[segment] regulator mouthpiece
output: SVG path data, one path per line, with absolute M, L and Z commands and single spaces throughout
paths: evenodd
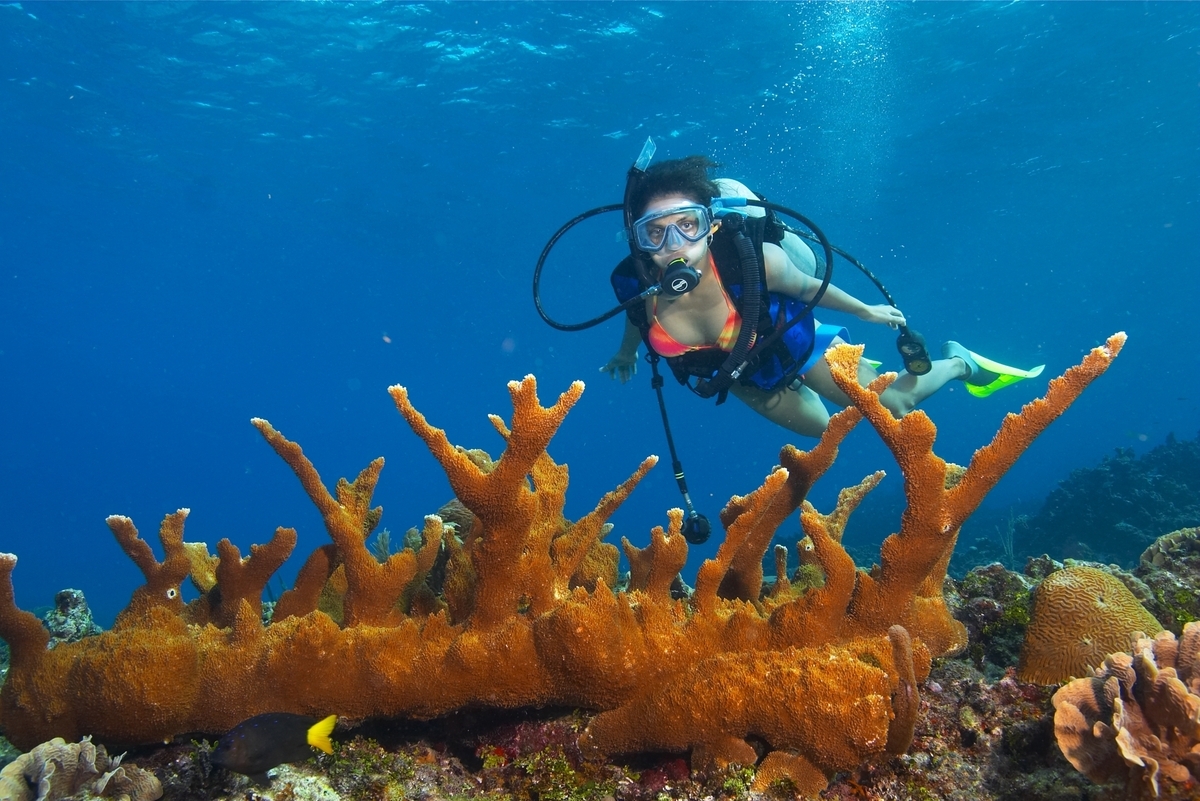
M 700 278 L 700 272 L 689 266 L 685 258 L 677 258 L 668 264 L 663 274 L 661 282 L 664 294 L 671 297 L 678 297 L 691 291 L 698 285 Z

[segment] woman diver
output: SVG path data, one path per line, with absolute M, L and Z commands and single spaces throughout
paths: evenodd
M 742 305 L 749 294 L 743 290 L 738 248 L 731 242 L 730 224 L 714 218 L 711 202 L 721 196 L 755 197 L 744 185 L 728 179 L 712 180 L 707 172 L 718 165 L 703 155 L 656 163 L 640 174 L 627 190 L 626 211 L 636 252 L 613 271 L 612 282 L 619 299 L 626 302 L 649 283 L 660 282 L 664 290 L 628 308 L 624 334 L 618 351 L 600 370 L 625 383 L 635 374 L 640 342 L 667 360 L 679 381 L 710 378 L 737 342 L 743 322 Z M 793 233 L 785 233 L 778 244 L 764 240 L 759 217 L 760 230 L 753 243 L 760 262 L 761 328 L 778 326 L 794 314 L 804 314 L 754 364 L 753 373 L 739 375 L 727 390 L 766 419 L 803 436 L 820 437 L 830 417 L 821 397 L 843 408 L 851 401 L 834 383 L 824 352 L 848 339 L 846 329 L 816 322 L 806 307 L 821 287 L 813 251 Z M 920 376 L 903 369 L 881 396 L 882 404 L 900 418 L 951 380 L 963 380 L 973 394 L 982 395 L 1037 372 L 1011 369 L 973 353 L 954 341 L 943 344 L 941 356 Z M 816 306 L 850 314 L 864 321 L 896 328 L 907 324 L 901 310 L 889 305 L 870 305 L 829 283 Z M 865 386 L 878 375 L 865 358 L 859 364 L 858 381 Z M 687 273 L 681 284 L 672 278 L 673 271 Z M 752 215 L 766 213 L 752 206 L 746 210 Z

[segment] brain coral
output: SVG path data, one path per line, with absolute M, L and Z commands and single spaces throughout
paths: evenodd
M 1122 652 L 1109 655 L 1094 677 L 1075 680 L 1061 687 L 1053 696 L 1055 733 L 1061 751 L 1074 767 L 1093 781 L 1102 781 L 1129 772 L 1128 798 L 1160 797 L 1163 779 L 1184 797 L 1193 798 L 1200 776 L 1200 623 L 1188 623 L 1179 642 L 1170 631 L 1162 631 L 1153 639 L 1139 638 L 1133 648 L 1134 657 Z
M 1051 684 L 1086 675 L 1103 663 L 1107 655 L 1127 649 L 1136 631 L 1154 635 L 1163 628 L 1121 581 L 1101 570 L 1077 565 L 1048 575 L 1035 591 L 1032 614 L 1021 652 L 1019 676 L 1023 681 Z

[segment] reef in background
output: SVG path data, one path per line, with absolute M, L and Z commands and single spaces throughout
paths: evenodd
M 1178 441 L 1170 434 L 1165 442 L 1139 457 L 1129 448 L 1119 449 L 1095 467 L 1074 470 L 1047 498 L 1040 511 L 1015 529 L 1016 554 L 1048 554 L 1057 559 L 1070 558 L 1103 562 L 1116 562 L 1127 568 L 1137 566 L 1139 555 L 1161 535 L 1187 527 L 1200 526 L 1200 438 Z
M 967 469 L 950 466 L 932 452 L 936 429 L 921 411 L 896 421 L 877 399 L 889 376 L 864 389 L 855 380 L 861 348 L 841 347 L 828 354 L 834 378 L 852 400 L 810 453 L 785 447 L 780 466 L 752 494 L 733 498 L 721 515 L 726 534 L 716 556 L 702 565 L 689 603 L 672 598 L 671 585 L 687 557 L 680 510 L 670 511 L 668 528 L 655 527 L 645 550 L 624 544 L 634 572 L 629 592 L 611 592 L 615 548 L 600 542 L 604 522 L 655 461 L 651 458 L 579 522 L 562 517 L 568 474 L 545 452 L 549 441 L 584 388 L 577 382 L 548 409 L 539 404 L 533 377 L 509 384 L 514 407 L 511 427 L 491 418 L 508 445 L 501 459 L 483 466 L 413 409 L 402 386 L 389 388 L 399 411 L 441 463 L 458 498 L 476 517 L 462 539 L 436 515 L 426 518 L 422 544 L 378 563 L 365 544 L 383 512 L 369 503 L 384 460 L 376 459 L 352 483 L 341 479 L 331 495 L 299 447 L 260 419 L 254 423 L 295 473 L 322 515 L 333 542 L 314 551 L 264 627 L 261 614 L 262 588 L 294 548 L 296 531 L 282 528 L 245 558 L 227 539 L 217 544 L 218 557 L 182 540 L 186 509 L 167 516 L 159 532 L 166 558 L 160 563 L 127 517 L 108 518 L 118 542 L 147 578 L 110 632 L 47 650 L 48 634 L 37 617 L 16 608 L 10 581 L 16 557 L 0 555 L 0 635 L 12 645 L 12 667 L 0 696 L 0 729 L 22 748 L 58 736 L 73 740 L 84 734 L 119 744 L 159 742 L 189 732 L 223 732 L 247 717 L 267 711 L 426 719 L 468 707 L 564 706 L 600 710 L 578 739 L 585 754 L 690 750 L 693 767 L 708 769 L 759 763 L 756 784 L 765 788 L 783 780 L 805 795 L 821 791 L 833 774 L 885 753 L 904 753 L 912 739 L 919 703 L 916 685 L 928 675 L 930 659 L 966 647 L 965 628 L 948 613 L 941 588 L 960 525 L 1027 446 L 1110 364 L 1125 340 L 1118 334 L 1049 386 L 1047 395 L 1006 418 L 992 443 L 977 451 Z M 803 500 L 812 484 L 831 465 L 841 441 L 863 416 L 870 421 L 900 463 L 908 504 L 898 532 L 884 541 L 878 567 L 859 572 L 839 542 L 846 518 L 881 473 L 844 492 L 835 511 L 823 516 Z M 825 584 L 802 591 L 781 580 L 762 598 L 762 556 L 781 521 L 802 505 L 801 523 Z M 446 554 L 442 596 L 422 590 L 442 549 Z M 205 593 L 185 607 L 178 586 L 190 574 Z

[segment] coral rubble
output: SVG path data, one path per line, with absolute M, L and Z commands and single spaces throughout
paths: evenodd
M 686 554 L 678 509 L 642 552 L 629 547 L 636 586 L 616 594 L 604 579 L 616 551 L 601 541 L 605 520 L 654 464 L 653 456 L 578 522 L 563 518 L 568 469 L 550 459 L 546 446 L 584 389 L 578 381 L 550 407 L 541 407 L 532 376 L 509 385 L 514 410 L 510 426 L 491 418 L 507 444 L 501 459 L 483 466 L 414 409 L 403 386 L 389 389 L 399 412 L 442 464 L 457 498 L 474 516 L 461 538 L 436 515 L 426 518 L 421 545 L 377 560 L 366 545 L 383 512 L 370 501 L 384 461 L 380 458 L 330 493 L 300 448 L 262 419 L 253 423 L 294 472 L 323 518 L 333 544 L 315 550 L 265 626 L 260 613 L 262 587 L 295 546 L 296 533 L 283 528 L 244 558 L 227 539 L 218 545 L 217 564 L 182 542 L 186 509 L 167 516 L 159 532 L 165 556 L 160 563 L 127 517 L 108 518 L 111 530 L 147 579 L 109 632 L 47 650 L 47 633 L 35 616 L 16 607 L 10 576 L 17 558 L 0 554 L 0 635 L 12 646 L 12 669 L 0 695 L 0 727 L 18 746 L 89 733 L 109 743 L 151 743 L 194 731 L 221 732 L 262 711 L 426 719 L 468 707 L 575 706 L 599 711 L 578 743 L 583 752 L 691 751 L 693 767 L 710 770 L 758 761 L 752 742 L 766 742 L 760 780 L 789 780 L 801 794 L 816 794 L 834 773 L 910 746 L 918 707 L 917 686 L 929 673 L 931 658 L 965 648 L 965 627 L 949 615 L 941 591 L 960 525 L 1030 443 L 1109 365 L 1125 340 L 1118 334 L 1049 386 L 1046 396 L 1007 416 L 993 442 L 979 450 L 964 471 L 933 454 L 935 427 L 921 411 L 895 420 L 877 398 L 888 377 L 865 389 L 856 383 L 860 348 L 841 347 L 828 353 L 834 378 L 855 404 L 832 418 L 827 435 L 807 454 L 788 446 L 761 488 L 732 499 L 721 515 L 726 534 L 716 556 L 702 564 L 688 604 L 671 596 L 671 582 Z M 845 494 L 838 509 L 824 516 L 803 499 L 832 462 L 841 441 L 863 416 L 874 426 L 901 466 L 908 506 L 898 531 L 884 542 L 878 567 L 858 571 L 840 543 L 842 525 L 862 492 Z M 762 557 L 783 519 L 802 506 L 801 524 L 826 582 L 804 592 L 781 580 L 762 598 Z M 445 552 L 442 596 L 416 600 L 441 551 Z M 206 574 L 200 599 L 185 607 L 178 586 L 199 565 Z M 340 621 L 317 608 L 336 595 Z
M 968 629 L 970 643 L 967 654 L 975 668 L 991 679 L 999 679 L 1012 667 L 1016 665 L 1029 621 L 1031 589 L 1035 583 L 1030 577 L 1008 570 L 999 562 L 973 568 L 963 579 L 947 589 L 948 600 L 955 615 Z

